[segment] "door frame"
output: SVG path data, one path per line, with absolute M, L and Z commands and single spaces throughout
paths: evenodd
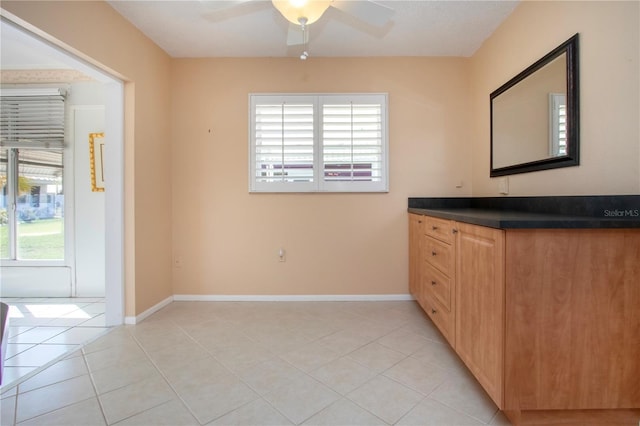
M 14 17 L 0 9 L 1 24 L 10 26 L 22 33 L 29 44 L 41 50 L 43 55 L 48 55 L 90 76 L 105 85 L 105 140 L 109 143 L 105 144 L 105 175 L 109 177 L 109 186 L 105 192 L 105 270 L 105 317 L 107 326 L 124 324 L 124 174 L 124 81 L 106 70 L 89 63 L 63 48 L 61 44 L 52 43 L 53 37 L 43 37 L 44 32 Z

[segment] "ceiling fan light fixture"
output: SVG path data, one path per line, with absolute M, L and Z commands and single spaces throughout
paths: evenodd
M 274 6 L 288 21 L 301 26 L 301 18 L 306 18 L 305 25 L 316 22 L 328 8 L 331 4 L 331 0 L 271 0 Z

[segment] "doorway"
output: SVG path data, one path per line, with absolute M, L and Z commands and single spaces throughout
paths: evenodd
M 80 179 L 76 179 L 80 171 L 79 164 L 89 164 L 89 159 L 82 161 L 76 148 L 65 154 L 63 163 L 65 171 L 64 204 L 59 203 L 58 222 L 64 223 L 64 259 L 56 259 L 58 264 L 12 262 L 20 259 L 1 259 L 0 296 L 10 295 L 14 279 L 18 280 L 45 283 L 51 276 L 52 267 L 59 274 L 64 290 L 60 293 L 27 293 L 23 286 L 24 296 L 92 297 L 105 297 L 105 323 L 110 326 L 122 324 L 124 319 L 123 192 L 123 119 L 124 102 L 123 82 L 42 39 L 3 17 L 0 24 L 2 29 L 2 51 L 3 87 L 29 84 L 28 77 L 37 74 L 37 70 L 58 69 L 70 76 L 83 75 L 103 90 L 102 103 L 89 102 L 66 109 L 66 144 L 73 135 L 75 148 L 85 143 L 84 133 L 91 129 L 105 133 L 104 174 L 108 177 L 106 190 L 101 194 L 93 194 L 103 197 L 99 203 L 94 196 L 84 212 L 78 209 Z M 100 240 L 83 238 L 90 232 L 95 232 L 96 223 L 99 229 Z M 88 270 L 98 274 L 103 280 L 85 280 Z M 64 84 L 72 86 L 82 84 L 65 81 L 57 81 L 46 85 L 51 86 Z M 13 68 L 13 79 L 9 84 L 5 80 L 5 71 Z M 79 255 L 79 246 L 93 245 L 92 250 L 85 250 Z M 93 215 L 93 224 L 79 218 Z M 13 58 L 23 66 L 16 68 L 12 64 Z M 25 77 L 21 80 L 17 77 L 21 70 Z M 47 277 L 37 277 L 43 271 Z M 91 125 L 85 125 L 87 120 L 92 121 Z

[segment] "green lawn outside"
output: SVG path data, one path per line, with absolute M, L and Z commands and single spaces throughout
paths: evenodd
M 35 220 L 31 222 L 22 222 L 18 224 L 18 260 L 59 260 L 64 259 L 64 222 L 62 218 L 49 219 Z M 9 253 L 8 236 L 8 225 L 0 225 L 0 258 L 8 258 Z

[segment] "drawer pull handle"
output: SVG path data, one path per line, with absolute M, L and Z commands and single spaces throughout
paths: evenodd
M 459 233 L 458 232 L 458 230 L 454 228 L 453 230 L 452 228 L 452 233 L 455 234 Z
M 423 222 L 420 220 L 418 220 L 418 223 L 420 224 Z
M 434 309 L 431 310 L 432 314 L 436 314 L 438 312 Z
M 431 254 L 433 255 L 431 256 L 435 256 L 438 254 L 434 251 L 433 250 Z
M 432 228 L 432 230 L 436 230 L 439 228 L 437 226 L 433 225 Z
M 437 285 L 436 284 L 436 281 L 433 281 L 432 279 L 431 284 L 433 286 Z

